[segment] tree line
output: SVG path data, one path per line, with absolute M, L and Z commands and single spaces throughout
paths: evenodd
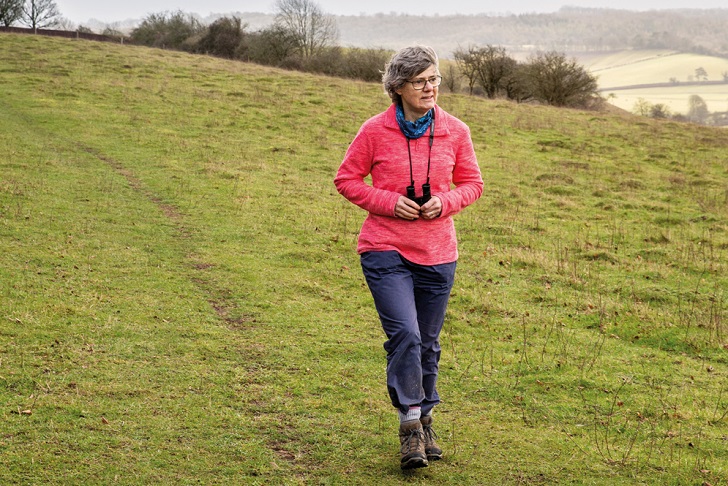
M 127 42 L 153 47 L 181 50 L 285 68 L 375 82 L 381 80 L 382 72 L 393 51 L 381 48 L 344 48 L 338 45 L 339 34 L 335 17 L 326 13 L 312 0 L 276 0 L 274 23 L 253 32 L 238 16 L 221 17 L 206 26 L 195 16 L 180 11 L 149 14 L 129 35 Z M 467 92 L 492 98 L 505 98 L 520 102 L 536 102 L 559 106 L 593 108 L 601 102 L 596 78 L 574 60 L 554 51 L 536 53 L 526 62 L 518 62 L 508 55 L 504 47 L 490 45 L 482 46 L 472 45 L 466 49 L 460 48 L 454 54 L 455 64 L 443 63 L 446 79 L 445 86 L 455 93 L 467 84 Z M 53 0 L 0 0 L 0 18 L 8 25 L 21 19 L 29 26 L 36 28 L 57 24 L 60 14 Z M 103 34 L 122 37 L 123 33 L 107 30 Z M 91 32 L 82 26 L 78 32 Z
M 313 0 L 276 0 L 274 21 L 265 27 L 253 30 L 237 16 L 221 17 L 206 25 L 196 17 L 179 11 L 150 14 L 128 35 L 109 27 L 101 34 L 128 42 L 155 47 L 181 50 L 285 68 L 376 82 L 381 80 L 382 71 L 393 51 L 385 48 L 344 48 L 338 45 L 339 34 L 336 17 L 325 13 Z M 510 56 L 503 45 L 482 45 L 472 44 L 465 48 L 459 46 L 452 54 L 455 62 L 444 61 L 440 67 L 445 76 L 444 87 L 452 92 L 466 92 L 491 98 L 504 98 L 519 102 L 535 102 L 559 106 L 594 109 L 602 106 L 605 100 L 598 95 L 597 79 L 575 60 L 556 50 L 536 51 L 523 63 Z M 54 0 L 0 0 L 0 25 L 7 27 L 20 24 L 35 30 L 56 27 L 72 30 L 60 13 Z M 632 110 L 639 115 L 724 126 L 728 121 L 728 113 L 710 113 L 701 97 L 693 96 L 690 100 L 690 110 L 686 116 L 672 114 L 667 106 L 660 104 L 653 105 L 641 99 Z M 593 9 L 564 8 L 560 15 L 591 14 Z M 94 34 L 91 29 L 79 25 L 76 32 Z M 697 69 L 696 78 L 707 78 L 705 70 Z M 665 39 L 665 34 L 652 37 Z
M 223 16 L 208 25 L 204 25 L 194 16 L 181 11 L 150 14 L 131 32 L 129 39 L 132 43 L 170 49 L 175 49 L 291 69 L 343 77 L 374 81 L 381 79 L 381 70 L 391 54 L 390 50 L 379 49 L 343 48 L 337 45 L 338 31 L 334 17 L 323 12 L 317 4 L 310 0 L 277 0 L 275 23 L 253 32 L 238 16 Z
M 538 52 L 530 56 L 526 62 L 519 62 L 510 56 L 504 47 L 491 45 L 481 46 L 474 45 L 467 48 L 458 48 L 453 55 L 462 76 L 466 81 L 469 91 L 472 95 L 477 89 L 488 98 L 505 98 L 519 102 L 536 101 L 554 106 L 586 108 L 592 108 L 600 104 L 602 100 L 597 96 L 598 88 L 597 79 L 574 59 L 568 59 L 565 54 L 554 51 Z
M 267 27 L 251 32 L 239 17 L 220 17 L 208 26 L 202 25 L 197 18 L 179 11 L 148 15 L 131 33 L 130 40 L 134 43 L 156 47 L 176 49 L 292 69 L 370 81 L 380 81 L 383 69 L 393 51 L 384 49 L 344 48 L 337 45 L 338 31 L 335 18 L 325 13 L 311 0 L 277 0 L 275 21 Z M 527 62 L 521 64 L 506 54 L 505 47 L 489 46 L 473 46 L 455 52 L 456 65 L 447 68 L 445 85 L 452 91 L 459 91 L 464 83 L 469 93 L 510 99 L 519 102 L 535 101 L 556 106 L 592 108 L 599 102 L 597 80 L 574 60 L 567 59 L 565 55 L 554 51 L 536 54 Z

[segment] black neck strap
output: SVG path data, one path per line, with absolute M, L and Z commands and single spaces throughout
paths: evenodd
M 433 115 L 432 120 L 430 125 L 430 129 L 428 145 L 429 145 L 428 152 L 428 158 L 427 171 L 426 184 L 429 184 L 430 164 L 432 146 L 434 141 L 435 123 L 435 116 L 436 114 L 433 107 Z M 409 158 L 410 174 L 410 185 L 414 186 L 413 172 L 413 168 L 410 145 L 411 138 L 407 137 L 408 153 Z

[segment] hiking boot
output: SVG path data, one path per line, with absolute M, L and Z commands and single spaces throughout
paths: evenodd
M 437 436 L 432 427 L 433 419 L 431 415 L 421 417 L 420 421 L 423 427 L 424 441 L 425 451 L 428 461 L 440 460 L 442 457 L 442 451 L 436 442 Z
M 399 435 L 401 447 L 400 451 L 401 455 L 401 466 L 402 470 L 424 467 L 428 466 L 427 456 L 425 450 L 425 439 L 422 425 L 418 419 L 402 422 L 399 429 Z

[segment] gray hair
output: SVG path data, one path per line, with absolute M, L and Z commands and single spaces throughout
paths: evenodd
M 401 97 L 396 91 L 401 88 L 408 80 L 424 71 L 433 65 L 439 69 L 439 63 L 437 55 L 431 47 L 417 45 L 404 48 L 395 53 L 387 64 L 382 79 L 383 86 L 385 91 L 390 97 L 394 103 L 401 103 Z

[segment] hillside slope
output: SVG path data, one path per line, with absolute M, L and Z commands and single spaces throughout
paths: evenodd
M 385 395 L 383 337 L 354 249 L 364 213 L 338 196 L 331 180 L 360 123 L 389 105 L 380 86 L 162 50 L 33 36 L 0 35 L 0 141 L 5 150 L 0 162 L 0 404 L 2 419 L 0 484 L 400 484 L 404 481 L 438 484 L 722 484 L 728 477 L 726 378 L 728 374 L 728 204 L 728 132 L 631 116 L 527 106 L 456 95 L 441 95 L 440 105 L 469 124 L 486 185 L 484 197 L 456 218 L 460 248 L 458 274 L 443 333 L 438 430 L 446 458 L 426 470 L 402 477 L 397 461 L 396 417 Z

